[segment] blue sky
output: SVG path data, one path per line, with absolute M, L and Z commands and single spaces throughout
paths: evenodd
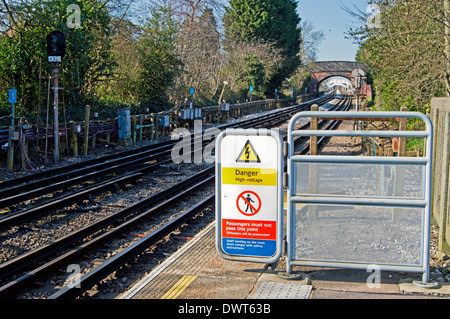
M 323 30 L 325 37 L 318 49 L 317 61 L 354 61 L 358 46 L 353 44 L 353 40 L 345 38 L 345 33 L 350 25 L 357 26 L 357 21 L 341 8 L 340 4 L 343 4 L 350 8 L 354 8 L 354 5 L 362 11 L 366 12 L 368 7 L 367 0 L 298 0 L 298 11 L 302 21 L 309 20 L 313 22 L 316 30 Z

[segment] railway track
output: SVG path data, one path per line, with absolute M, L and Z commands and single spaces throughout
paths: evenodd
M 184 209 L 180 207 L 180 212 L 168 222 L 151 231 L 147 235 L 93 269 L 79 279 L 78 283 L 81 288 L 72 289 L 70 284 L 49 297 L 50 299 L 65 298 L 75 298 L 142 252 L 191 218 L 196 214 L 213 204 L 214 199 L 213 186 L 214 182 L 213 167 L 206 169 L 183 181 L 150 196 L 134 204 L 121 209 L 75 231 L 8 261 L 0 264 L 0 280 L 8 281 L 11 276 L 27 270 L 26 274 L 8 282 L 0 288 L 0 298 L 15 298 L 35 284 L 36 281 L 41 281 L 51 276 L 58 270 L 79 259 L 85 255 L 97 249 L 109 241 L 141 224 L 145 220 L 160 214 L 189 196 L 196 196 L 197 203 Z M 292 112 L 298 112 L 300 108 L 291 107 L 283 110 L 283 116 L 278 117 L 273 114 L 266 119 L 270 124 L 283 122 L 290 117 Z M 341 110 L 348 108 L 351 102 L 347 97 L 335 106 Z M 264 124 L 264 119 L 260 117 L 245 123 L 253 127 Z M 332 129 L 337 121 L 322 121 L 319 125 L 324 129 Z M 132 179 L 139 178 L 140 171 L 136 168 L 132 173 L 119 178 Z M 50 257 L 64 250 L 66 251 L 56 258 Z M 243 127 L 242 121 L 233 124 L 237 127 Z M 32 269 L 37 263 L 43 263 L 38 268 Z M 301 152 L 307 152 L 307 145 Z M 233 127 L 223 125 L 222 128 Z M 311 104 L 301 107 L 308 108 Z M 98 234 L 89 240 L 93 234 Z M 10 226 L 15 223 L 10 221 Z M 329 98 L 321 101 L 329 101 Z M 310 124 L 304 124 L 305 128 Z M 83 196 L 89 194 L 89 190 Z
M 140 148 L 136 150 L 131 150 L 105 156 L 99 158 L 46 171 L 6 181 L 0 183 L 0 209 L 8 207 L 11 211 L 11 216 L 23 211 L 24 202 L 29 201 L 25 206 L 30 206 L 30 201 L 50 194 L 65 195 L 75 186 L 81 186 L 85 183 L 101 180 L 103 182 L 127 175 L 150 172 L 163 165 L 171 162 L 171 150 L 179 140 L 170 140 Z M 265 126 L 266 127 L 275 126 L 299 111 L 308 109 L 314 103 L 323 104 L 334 98 L 334 93 L 315 100 L 286 108 L 279 111 L 254 118 L 216 126 L 220 130 L 236 127 L 244 128 Z M 4 226 L 0 220 L 0 230 Z
M 100 158 L 66 166 L 0 183 L 0 209 L 8 207 L 10 213 L 4 213 L 0 219 L 0 230 L 4 229 L 82 201 L 87 199 L 91 200 L 92 196 L 114 189 L 137 180 L 143 174 L 152 172 L 164 165 L 171 163 L 171 150 L 179 140 L 170 140 L 133 150 L 105 156 Z M 246 128 L 253 127 L 274 127 L 289 118 L 297 112 L 309 109 L 313 103 L 323 104 L 334 98 L 334 93 L 312 101 L 282 109 L 282 110 L 250 119 L 222 125 L 217 127 L 220 130 L 236 127 Z M 51 200 L 41 200 L 47 196 L 51 196 Z M 192 148 L 195 142 L 192 138 Z

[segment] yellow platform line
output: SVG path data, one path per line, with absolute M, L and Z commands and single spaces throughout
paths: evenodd
M 160 298 L 162 299 L 175 299 L 193 282 L 197 277 L 198 276 L 184 275 L 178 282 L 174 284 L 175 285 Z

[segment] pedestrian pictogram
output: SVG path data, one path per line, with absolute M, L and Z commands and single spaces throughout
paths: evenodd
M 252 144 L 248 139 L 244 146 L 237 159 L 236 158 L 236 162 L 255 163 L 260 163 L 261 161 Z
M 261 207 L 261 200 L 258 194 L 252 191 L 245 191 L 241 193 L 240 193 L 237 199 L 236 203 L 237 209 L 238 207 L 239 212 L 247 216 L 251 216 L 255 215 L 260 211 Z

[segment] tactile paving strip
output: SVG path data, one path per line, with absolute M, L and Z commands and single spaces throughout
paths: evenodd
M 255 299 L 308 299 L 310 295 L 312 289 L 312 285 L 307 285 L 292 283 L 281 283 L 275 282 L 263 281 L 260 285 L 255 293 L 252 298 Z

